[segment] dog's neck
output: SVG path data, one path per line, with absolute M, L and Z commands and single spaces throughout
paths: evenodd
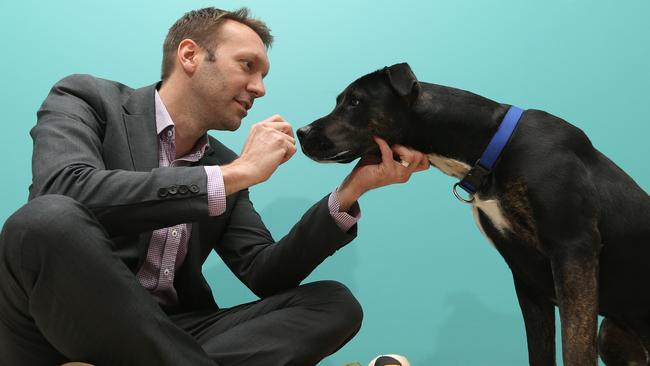
M 507 112 L 508 106 L 496 102 L 475 94 L 461 90 L 429 83 L 421 83 L 421 93 L 414 107 L 416 118 L 413 135 L 409 136 L 410 145 L 423 152 L 457 160 L 473 166 L 480 157 Z

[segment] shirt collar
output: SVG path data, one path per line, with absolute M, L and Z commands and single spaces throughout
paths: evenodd
M 155 108 L 156 130 L 158 135 L 160 136 L 162 132 L 171 126 L 174 126 L 174 123 L 161 98 L 159 94 L 158 90 L 155 90 Z M 201 152 L 204 152 L 206 148 L 210 148 L 210 142 L 207 133 L 200 138 L 195 146 L 197 146 Z
M 156 126 L 157 134 L 160 135 L 160 133 L 168 127 L 174 125 L 173 121 L 160 97 L 159 93 L 156 89 L 155 94 L 155 112 Z

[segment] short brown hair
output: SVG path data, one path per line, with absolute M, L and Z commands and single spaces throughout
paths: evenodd
M 208 60 L 214 61 L 214 50 L 216 49 L 218 37 L 215 37 L 215 31 L 227 20 L 233 20 L 243 24 L 254 30 L 262 40 L 267 49 L 271 47 L 273 40 L 270 29 L 261 20 L 250 17 L 248 8 L 243 7 L 233 11 L 228 11 L 213 7 L 209 7 L 191 11 L 186 13 L 172 25 L 168 32 L 163 45 L 163 57 L 161 71 L 161 79 L 164 80 L 169 77 L 173 69 L 178 46 L 183 39 L 191 39 L 208 51 Z

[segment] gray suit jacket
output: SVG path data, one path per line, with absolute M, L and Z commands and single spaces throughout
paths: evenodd
M 258 296 L 263 297 L 297 285 L 322 261 L 356 236 L 356 225 L 346 233 L 341 231 L 329 213 L 326 197 L 311 207 L 285 237 L 276 243 L 253 207 L 247 189 L 230 195 L 226 199 L 226 210 L 221 216 L 209 217 L 207 203 L 207 178 L 202 165 L 219 165 L 231 162 L 238 156 L 212 137 L 204 158 L 196 166 L 158 168 L 158 139 L 155 122 L 154 85 L 134 90 L 122 84 L 85 75 L 71 75 L 54 86 L 38 112 L 38 122 L 31 132 L 34 144 L 30 198 L 46 194 L 59 194 L 72 197 L 90 209 L 112 238 L 115 252 L 135 274 L 144 261 L 153 230 L 181 223 L 192 223 L 192 232 L 185 261 L 174 278 L 181 308 L 188 311 L 216 307 L 211 291 L 201 273 L 201 267 L 211 250 L 215 249 L 234 274 Z M 186 190 L 174 189 L 183 185 L 192 189 Z

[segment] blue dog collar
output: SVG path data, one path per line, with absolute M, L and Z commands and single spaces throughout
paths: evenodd
M 456 183 L 453 187 L 453 194 L 460 200 L 464 202 L 469 203 L 473 201 L 475 192 L 480 188 L 486 176 L 491 173 L 497 162 L 501 154 L 507 145 L 518 124 L 521 116 L 524 110 L 515 106 L 511 106 L 505 116 L 497 131 L 491 140 L 481 157 L 475 165 L 460 182 Z M 468 200 L 458 194 L 457 189 L 459 186 L 471 196 Z

